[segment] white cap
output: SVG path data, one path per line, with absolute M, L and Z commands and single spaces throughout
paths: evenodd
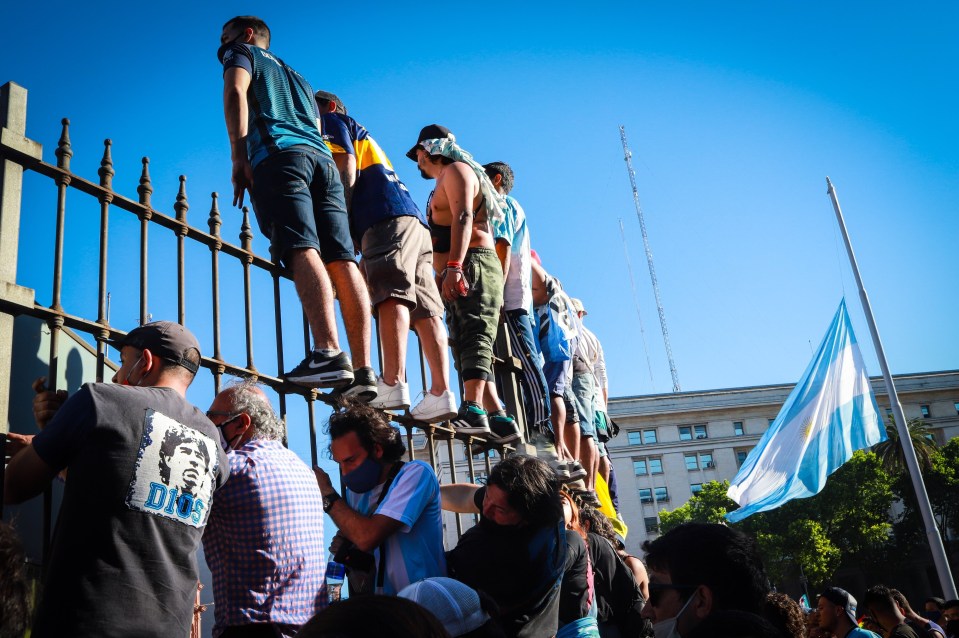
M 421 605 L 434 615 L 454 638 L 470 632 L 480 627 L 490 619 L 489 615 L 482 609 L 479 596 L 475 590 L 456 580 L 444 577 L 434 577 L 425 579 L 409 585 L 399 592 L 398 596 L 408 599 Z

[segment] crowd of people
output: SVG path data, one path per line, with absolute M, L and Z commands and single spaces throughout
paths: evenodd
M 529 226 L 525 211 L 511 195 L 515 174 L 506 162 L 477 163 L 448 128 L 434 124 L 424 127 L 405 156 L 416 163 L 422 177 L 436 182 L 423 214 L 371 133 L 349 115 L 343 99 L 328 91 L 314 91 L 307 81 L 270 51 L 270 30 L 260 19 L 240 16 L 224 25 L 219 56 L 224 68 L 224 106 L 233 159 L 234 204 L 241 205 L 248 191 L 260 228 L 292 275 L 313 335 L 314 350 L 284 378 L 314 388 L 335 388 L 341 396 L 358 398 L 376 409 L 407 412 L 412 419 L 430 424 L 448 420 L 458 434 L 505 445 L 523 438 L 540 446 L 562 479 L 584 481 L 586 490 L 594 494 L 597 473 L 609 481 L 610 468 L 602 440 L 608 438 L 609 424 L 605 403 L 608 391 L 602 345 L 582 323 L 584 304 L 567 296 L 558 280 L 545 271 L 531 247 Z M 494 367 L 494 343 L 502 324 L 509 338 L 510 351 L 521 363 L 520 383 L 525 429 L 523 433 L 500 399 Z M 430 374 L 430 387 L 415 404 L 411 400 L 405 365 L 409 330 L 416 330 Z M 349 357 L 340 349 L 333 312 L 333 287 L 337 291 L 351 352 Z M 371 306 L 382 347 L 382 369 L 377 375 L 370 364 Z M 449 382 L 449 346 L 464 389 L 458 406 Z
M 324 469 L 309 467 L 282 444 L 285 427 L 254 380 L 240 380 L 217 393 L 205 414 L 185 399 L 201 361 L 199 342 L 185 326 L 163 321 L 140 325 L 116 343 L 121 363 L 111 383 L 89 383 L 71 396 L 35 385 L 34 416 L 40 431 L 36 436 L 10 436 L 3 499 L 16 504 L 36 496 L 55 480 L 64 481 L 64 495 L 31 636 L 186 636 L 192 628 L 200 543 L 212 575 L 216 638 L 297 636 L 646 637 L 744 636 L 794 638 L 870 636 L 869 622 L 887 638 L 957 638 L 959 602 L 930 599 L 918 615 L 900 593 L 878 585 L 865 592 L 866 619 L 858 619 L 856 598 L 839 587 L 825 589 L 810 614 L 784 595 L 771 592 L 752 539 L 723 525 L 688 523 L 644 544 L 645 562 L 626 553 L 624 529 L 615 514 L 615 481 L 605 444 L 615 429 L 607 414 L 608 387 L 602 345 L 584 325 L 584 303 L 569 297 L 532 251 L 526 213 L 510 194 L 515 175 L 503 161 L 479 165 L 444 126 L 425 126 L 407 155 L 436 187 L 422 214 L 381 148 L 334 93 L 315 90 L 270 50 L 270 29 L 258 18 L 242 15 L 224 24 L 218 56 L 224 67 L 224 107 L 233 160 L 234 203 L 240 205 L 249 191 L 258 222 L 292 275 L 312 333 L 315 348 L 285 379 L 314 388 L 336 388 L 344 402 L 328 420 L 329 451 L 342 477 L 342 495 Z M 448 422 L 462 437 L 506 444 L 525 438 L 538 455 L 510 454 L 493 466 L 484 484 L 441 484 L 432 466 L 411 460 L 389 410 L 424 423 Z M 28 605 L 15 536 L 4 526 L 0 539 L 4 566 L 2 635 L 23 635 Z M 525 431 L 504 408 L 494 372 L 494 342 L 502 325 L 522 370 L 519 381 Z M 412 328 L 419 338 L 431 376 L 429 390 L 413 405 L 405 375 L 407 337 Z M 475 515 L 478 521 L 447 552 L 443 539 L 443 511 Z M 371 310 L 376 314 L 383 355 L 379 375 L 371 367 Z M 333 312 L 334 288 L 342 309 L 351 355 L 341 351 Z M 449 383 L 449 346 L 464 389 L 458 406 Z M 338 527 L 327 548 L 323 532 L 324 514 Z M 339 598 L 339 569 L 345 570 L 349 597 Z

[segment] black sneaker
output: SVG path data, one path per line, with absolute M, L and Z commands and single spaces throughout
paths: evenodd
M 313 351 L 298 365 L 291 371 L 283 375 L 286 380 L 301 385 L 312 388 L 319 388 L 338 387 L 352 383 L 354 379 L 353 369 L 348 356 L 342 351 L 336 355 L 329 357 Z
M 354 381 L 340 392 L 341 396 L 353 398 L 366 403 L 376 398 L 378 394 L 376 375 L 371 367 L 361 367 L 354 372 Z
M 516 421 L 512 416 L 505 414 L 489 415 L 489 425 L 494 443 L 502 445 L 516 441 L 520 439 L 520 433 Z
M 456 416 L 451 422 L 457 434 L 474 435 L 486 435 L 490 434 L 489 424 L 486 411 L 479 407 L 464 401 L 461 405 Z

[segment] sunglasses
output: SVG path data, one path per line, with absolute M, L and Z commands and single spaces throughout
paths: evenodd
M 648 583 L 649 595 L 649 604 L 655 607 L 659 604 L 662 594 L 670 590 L 674 590 L 679 592 L 680 596 L 688 597 L 696 590 L 698 586 L 676 584 L 656 583 Z

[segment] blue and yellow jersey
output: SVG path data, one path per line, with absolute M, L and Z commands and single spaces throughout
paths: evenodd
M 267 50 L 247 44 L 235 43 L 223 54 L 224 73 L 229 68 L 238 66 L 247 70 L 252 78 L 247 98 L 249 107 L 249 122 L 247 142 L 248 156 L 253 167 L 272 153 L 297 145 L 307 145 L 327 153 L 328 149 L 317 126 L 318 113 L 312 89 L 307 80 Z
M 350 154 L 356 157 L 357 176 L 352 197 L 350 224 L 354 241 L 359 245 L 363 234 L 375 224 L 386 219 L 403 216 L 413 216 L 426 226 L 426 219 L 413 201 L 409 191 L 396 174 L 389 159 L 366 129 L 349 116 L 337 113 L 324 113 L 322 117 L 323 139 L 333 154 Z

